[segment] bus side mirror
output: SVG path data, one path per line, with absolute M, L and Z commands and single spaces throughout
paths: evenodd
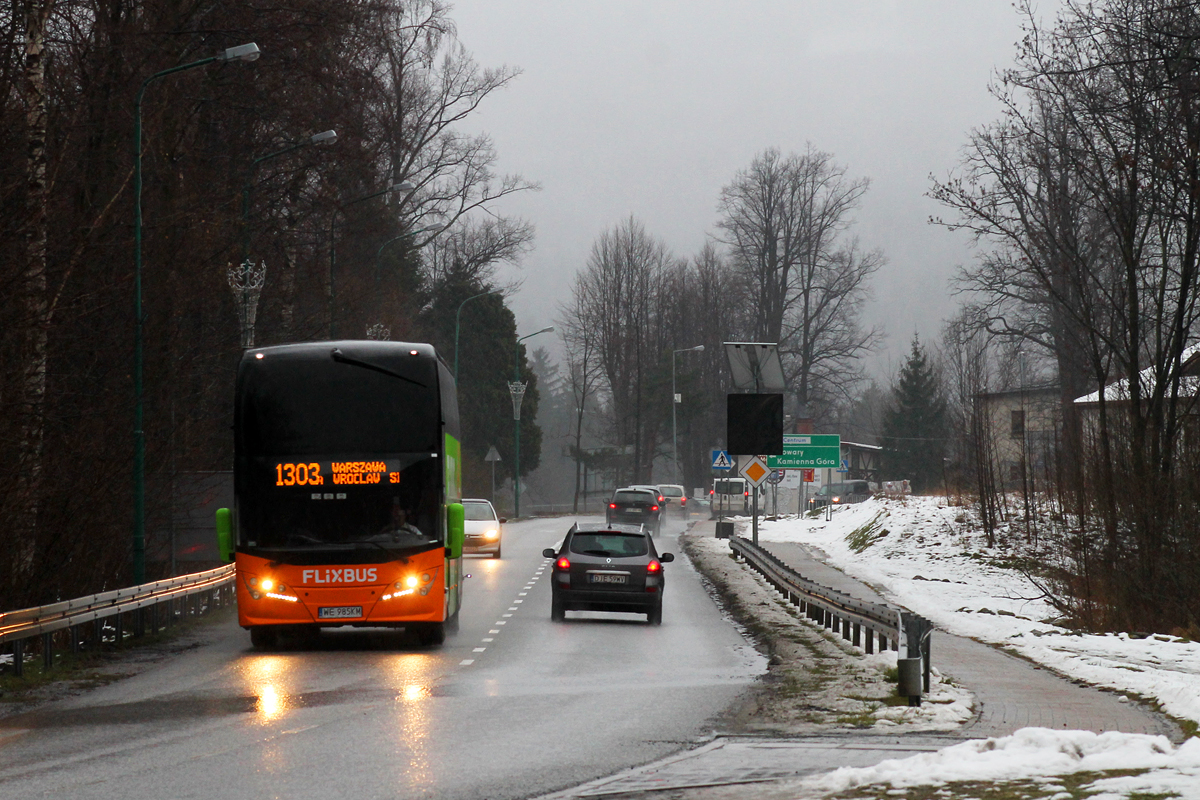
M 221 560 L 227 563 L 234 562 L 234 551 L 231 510 L 227 508 L 220 508 L 215 513 L 215 520 L 218 548 Z
M 446 547 L 448 557 L 452 559 L 461 558 L 465 536 L 465 512 L 462 503 L 452 503 L 447 506 L 447 538 Z

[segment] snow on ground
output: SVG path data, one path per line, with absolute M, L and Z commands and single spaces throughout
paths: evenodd
M 948 506 L 938 497 L 912 497 L 901 500 L 874 498 L 866 502 L 833 508 L 832 520 L 799 518 L 760 522 L 760 542 L 798 542 L 820 550 L 828 562 L 880 590 L 886 598 L 928 618 L 946 631 L 1007 647 L 1058 672 L 1093 684 L 1154 699 L 1173 716 L 1200 722 L 1200 643 L 1162 634 L 1137 639 L 1126 634 L 1087 635 L 1054 624 L 1059 612 L 1039 597 L 1042 593 L 1019 571 L 996 564 L 1007 553 L 986 548 L 982 533 L 971 528 L 965 508 Z M 860 553 L 848 541 L 858 531 L 857 543 L 870 542 Z M 862 533 L 873 522 L 874 533 Z
M 1017 569 L 1004 567 L 1005 550 L 989 550 L 965 509 L 947 505 L 942 498 L 914 497 L 902 499 L 874 498 L 864 503 L 833 508 L 832 518 L 792 518 L 760 523 L 760 542 L 799 542 L 841 570 L 877 588 L 886 598 L 928 618 L 946 631 L 1007 647 L 1062 674 L 1100 686 L 1153 699 L 1174 716 L 1200 722 L 1200 643 L 1162 634 L 1139 638 L 1127 634 L 1087 635 L 1056 624 L 1059 613 L 1041 597 L 1041 591 Z M 933 753 L 859 769 L 844 768 L 813 780 L 812 791 L 842 791 L 870 784 L 889 783 L 898 788 L 955 781 L 1036 780 L 1044 790 L 1055 788 L 1055 775 L 1135 769 L 1139 774 L 1098 779 L 1089 787 L 1093 798 L 1127 797 L 1137 793 L 1160 793 L 1200 799 L 1200 739 L 1191 738 L 1177 748 L 1162 736 L 1026 728 L 1006 737 L 968 742 Z
M 1089 800 L 1107 800 L 1141 794 L 1153 796 L 1176 795 L 1182 798 L 1200 798 L 1200 739 L 1193 738 L 1176 747 L 1165 737 L 1111 732 L 1063 731 L 1029 727 L 1002 738 L 974 740 L 937 751 L 904 759 L 891 759 L 867 768 L 841 768 L 804 782 L 804 794 L 842 792 L 873 784 L 888 784 L 899 789 L 918 786 L 936 786 L 958 781 L 973 782 L 1034 781 L 1042 792 L 1067 800 L 1072 796 L 1059 781 L 1064 774 L 1133 770 L 1140 774 L 1096 778 L 1083 789 Z

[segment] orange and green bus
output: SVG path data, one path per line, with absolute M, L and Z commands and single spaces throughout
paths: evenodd
M 234 427 L 234 508 L 218 511 L 217 530 L 223 558 L 236 562 L 238 620 L 257 648 L 271 648 L 281 633 L 342 626 L 406 628 L 426 644 L 440 644 L 457 623 L 462 591 L 463 509 L 461 503 L 459 421 L 455 385 L 449 369 L 429 344 L 355 340 L 281 345 L 247 350 L 240 364 L 236 381 Z

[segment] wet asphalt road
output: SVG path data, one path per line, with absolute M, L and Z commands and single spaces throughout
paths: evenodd
M 422 648 L 390 631 L 333 630 L 311 645 L 269 654 L 253 651 L 246 633 L 232 623 L 222 625 L 214 642 L 155 666 L 140 675 L 0 722 L 0 794 L 6 797 L 135 798 L 522 798 L 561 789 L 665 756 L 705 736 L 713 720 L 766 668 L 763 660 L 721 615 L 684 557 L 668 565 L 663 626 L 648 626 L 641 615 L 569 612 L 566 624 L 549 621 L 549 563 L 539 553 L 559 541 L 571 520 L 551 518 L 507 525 L 503 560 L 470 557 L 460 631 L 439 648 Z M 683 526 L 676 520 L 660 536 L 659 549 L 679 553 L 675 538 Z

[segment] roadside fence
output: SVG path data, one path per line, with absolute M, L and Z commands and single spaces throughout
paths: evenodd
M 898 657 L 898 671 L 899 695 L 909 697 L 909 705 L 919 705 L 922 692 L 929 693 L 932 622 L 920 616 L 888 605 L 865 601 L 806 579 L 768 551 L 741 537 L 731 536 L 728 540 L 733 552 L 759 573 L 805 615 L 870 654 L 874 652 L 877 639 L 880 651 L 890 649 L 898 652 L 903 645 L 904 657 Z
M 29 609 L 0 613 L 0 653 L 12 653 L 11 674 L 23 677 L 27 648 L 40 644 L 43 667 L 47 671 L 53 668 L 55 646 L 64 646 L 72 653 L 107 642 L 122 643 L 128 636 L 141 637 L 148 632 L 152 635 L 182 620 L 234 604 L 234 566 L 230 564 L 214 569 Z

